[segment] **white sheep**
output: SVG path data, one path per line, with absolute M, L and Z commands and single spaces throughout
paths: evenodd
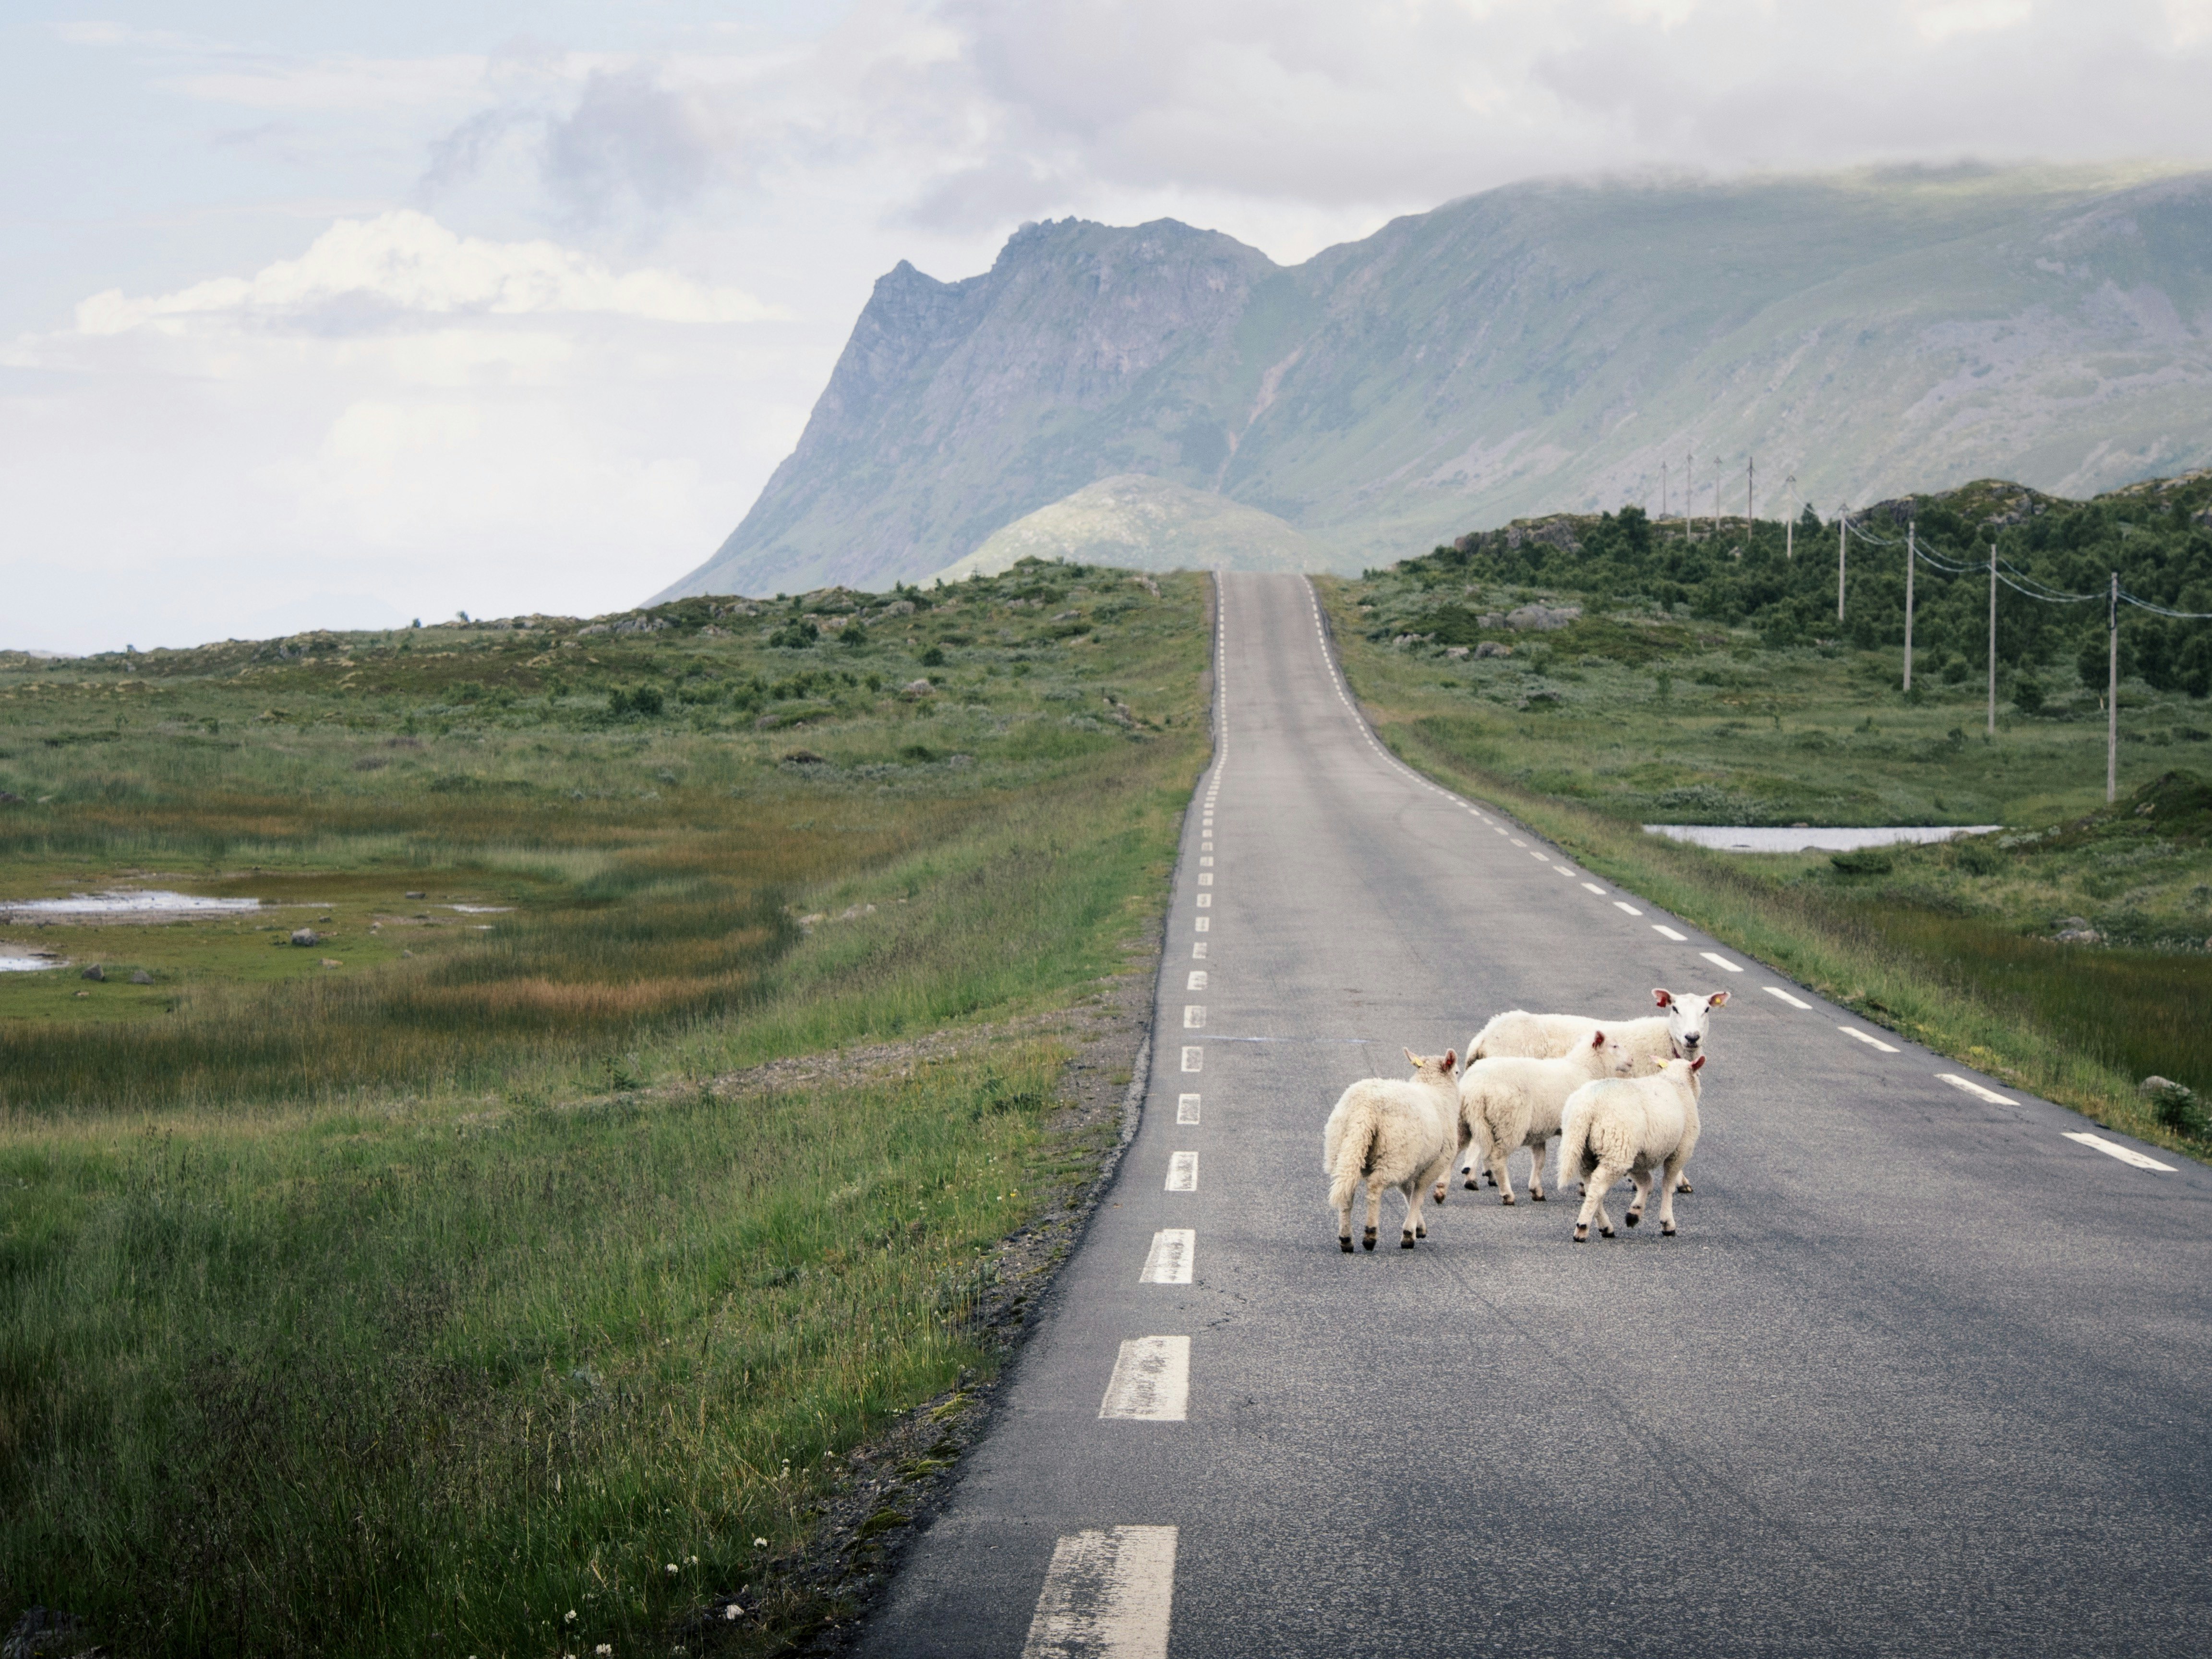
M 1605 1024 L 1605 1029 L 1631 1055 L 1628 1076 L 1652 1076 L 1670 1058 L 1694 1059 L 1705 1051 L 1711 1012 L 1728 1004 L 1730 994 L 1724 989 L 1703 996 L 1679 996 L 1665 988 L 1655 988 L 1651 995 L 1664 1014 Z M 1589 1017 L 1564 1014 L 1536 1014 L 1516 1009 L 1496 1016 L 1468 1042 L 1468 1063 L 1500 1056 L 1563 1057 L 1586 1042 L 1601 1022 Z M 1475 1187 L 1485 1159 L 1479 1156 L 1468 1168 L 1468 1186 Z M 1495 1182 L 1498 1172 L 1492 1170 L 1489 1178 Z M 1685 1182 L 1678 1190 L 1692 1190 Z
M 1636 1194 L 1626 1213 L 1627 1225 L 1637 1226 L 1651 1188 L 1654 1170 L 1660 1171 L 1662 1235 L 1672 1237 L 1676 1232 L 1672 1207 L 1675 1185 L 1693 1151 L 1701 1129 L 1698 1105 L 1704 1057 L 1669 1060 L 1655 1075 L 1632 1079 L 1602 1079 L 1583 1085 L 1567 1100 L 1563 1114 L 1557 1176 L 1560 1186 L 1578 1175 L 1586 1184 L 1573 1242 L 1586 1243 L 1593 1214 L 1604 1237 L 1614 1237 L 1603 1195 L 1626 1173 L 1632 1182 Z
M 1497 1180 L 1504 1205 L 1516 1202 L 1508 1163 L 1512 1152 L 1525 1146 L 1532 1152 L 1528 1194 L 1532 1201 L 1545 1201 L 1542 1172 L 1544 1145 L 1559 1128 L 1565 1103 L 1579 1087 L 1598 1078 L 1629 1075 L 1631 1056 L 1606 1030 L 1598 1029 L 1564 1057 L 1541 1059 L 1502 1055 L 1474 1061 L 1462 1069 L 1459 1086 L 1458 1150 L 1463 1152 L 1472 1141 Z M 1443 1203 L 1447 1182 L 1439 1180 L 1434 1194 L 1437 1203 Z M 1478 1184 L 1471 1172 L 1466 1184 L 1472 1189 Z
M 1376 1249 L 1382 1189 L 1396 1186 L 1408 1202 L 1400 1246 L 1409 1249 L 1427 1230 L 1419 1215 L 1424 1189 L 1448 1172 L 1455 1151 L 1459 1096 L 1453 1079 L 1458 1056 L 1449 1049 L 1442 1058 L 1418 1056 L 1407 1049 L 1405 1055 L 1416 1070 L 1411 1080 L 1368 1078 L 1346 1088 L 1329 1115 L 1324 1132 L 1324 1171 L 1332 1177 L 1329 1203 L 1338 1214 L 1340 1249 L 1352 1252 L 1350 1212 L 1362 1182 L 1367 1183 L 1368 1202 L 1364 1247 Z

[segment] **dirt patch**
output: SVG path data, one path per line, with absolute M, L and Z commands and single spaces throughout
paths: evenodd
M 991 1289 L 977 1304 L 970 1334 L 1004 1363 L 1028 1335 L 1061 1265 L 1073 1252 L 1137 1127 L 1146 1081 L 1162 936 L 1158 921 L 1127 946 L 1131 968 L 1099 983 L 1095 995 L 1073 1007 L 1012 1021 L 779 1060 L 713 1080 L 715 1095 L 729 1098 L 817 1082 L 903 1076 L 924 1063 L 959 1056 L 1012 1037 L 1059 1034 L 1076 1047 L 1059 1081 L 1059 1108 L 1048 1127 L 1052 1146 L 1065 1157 L 1089 1157 L 1093 1172 L 1074 1197 L 1001 1240 L 984 1275 Z M 827 1655 L 850 1654 L 908 1545 L 949 1503 L 963 1456 L 987 1431 L 1005 1376 L 989 1381 L 964 1373 L 957 1389 L 921 1404 L 846 1459 L 809 1542 L 767 1563 L 753 1582 L 714 1597 L 671 1632 L 691 1653 L 734 1651 Z

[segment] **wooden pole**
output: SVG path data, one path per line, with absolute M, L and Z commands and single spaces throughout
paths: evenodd
M 1845 579 L 1848 519 L 1848 507 L 1839 509 L 1838 527 L 1838 619 L 1839 625 L 1844 621 L 1845 609 Z
M 1990 572 L 1988 642 L 1988 702 L 1987 733 L 1993 738 L 1995 732 L 1995 720 L 1996 665 L 1996 549 L 1993 529 L 1988 545 Z
M 1913 655 L 1914 589 L 1915 567 L 1917 563 L 1916 521 L 1909 520 L 1903 671 L 1903 690 L 1909 694 L 1912 684 Z
M 2116 571 L 2112 573 L 2108 614 L 2108 743 L 2106 796 L 2108 805 L 2116 800 L 2117 781 L 2117 730 L 2118 646 L 2117 624 L 2118 580 Z

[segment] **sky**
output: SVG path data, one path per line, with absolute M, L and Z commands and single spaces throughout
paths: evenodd
M 1451 198 L 1534 176 L 1613 172 L 1788 173 L 1890 162 L 2201 161 L 2211 151 L 2212 0 L 531 0 L 13 3 L 0 15 L 0 647 L 79 652 L 530 611 L 587 615 L 632 605 L 709 557 L 794 442 L 876 278 L 902 258 L 945 280 L 980 272 L 1024 221 L 1073 216 L 1125 224 L 1166 216 L 1230 232 L 1286 264 Z

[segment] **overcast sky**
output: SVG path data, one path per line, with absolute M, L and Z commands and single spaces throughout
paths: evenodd
M 1070 215 L 1124 223 L 1167 215 L 1231 232 L 1286 263 L 1446 199 L 1531 175 L 1623 168 L 1804 170 L 1897 160 L 2201 160 L 2211 149 L 2212 0 L 392 0 L 316 7 L 266 0 L 80 6 L 16 0 L 0 20 L 0 645 L 77 651 L 532 610 L 589 613 L 631 605 L 708 557 L 792 445 L 874 279 L 902 257 L 948 280 L 981 270 L 1021 221 Z

